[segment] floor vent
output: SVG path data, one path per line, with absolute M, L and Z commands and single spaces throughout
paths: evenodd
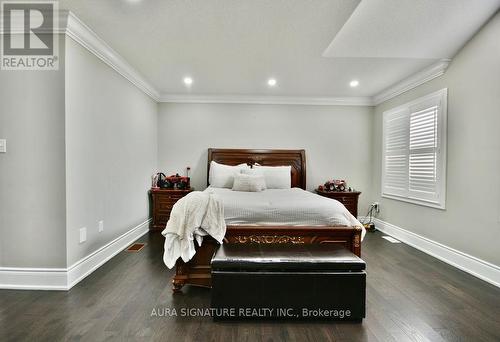
M 400 241 L 390 236 L 382 236 L 382 238 L 392 243 L 400 243 Z
M 129 246 L 126 250 L 126 251 L 131 252 L 138 252 L 143 249 L 146 244 L 144 243 L 134 243 L 133 245 Z

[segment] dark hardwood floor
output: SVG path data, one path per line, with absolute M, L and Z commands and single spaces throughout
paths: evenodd
M 158 341 L 388 341 L 500 341 L 500 289 L 488 284 L 403 244 L 392 244 L 381 238 L 381 233 L 369 233 L 363 243 L 363 257 L 367 264 L 367 317 L 362 323 L 328 322 L 244 322 L 214 323 L 210 317 L 179 317 L 181 308 L 209 308 L 209 289 L 186 287 L 183 294 L 173 296 L 170 287 L 171 272 L 162 263 L 163 240 L 158 232 L 140 239 L 148 245 L 138 253 L 122 252 L 68 292 L 0 290 L 0 341 L 51 341 L 70 340 L 93 341 L 109 340 Z M 167 310 L 177 308 L 178 317 L 163 316 Z M 154 309 L 157 315 L 152 315 Z

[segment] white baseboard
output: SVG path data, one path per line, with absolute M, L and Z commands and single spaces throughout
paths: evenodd
M 18 268 L 2 267 L 0 270 L 0 289 L 32 290 L 67 290 L 67 272 L 65 268 Z
M 40 290 L 68 290 L 94 271 L 133 242 L 148 232 L 151 219 L 148 219 L 87 256 L 67 268 L 20 268 L 0 267 L 0 289 Z
M 82 280 L 87 276 L 117 254 L 127 247 L 133 242 L 148 232 L 151 219 L 148 219 L 112 241 L 85 257 L 76 262 L 67 269 L 67 278 L 68 290 Z
M 394 225 L 379 219 L 373 219 L 378 230 L 399 240 L 415 248 L 440 260 L 470 274 L 495 286 L 500 287 L 500 267 L 493 264 L 457 250 Z

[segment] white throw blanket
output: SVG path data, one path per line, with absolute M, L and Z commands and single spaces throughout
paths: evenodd
M 226 229 L 223 204 L 216 194 L 208 192 L 193 191 L 175 203 L 172 209 L 170 217 L 166 227 L 161 234 L 165 236 L 164 253 L 164 262 L 168 268 L 174 267 L 177 259 L 181 257 L 184 262 L 189 261 L 195 254 L 195 249 L 194 240 L 196 239 L 200 247 L 203 240 L 203 236 L 210 235 L 221 244 L 225 235 Z

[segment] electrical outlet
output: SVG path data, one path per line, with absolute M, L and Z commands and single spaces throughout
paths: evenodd
M 6 139 L 0 139 L 0 153 L 5 153 L 7 152 L 7 148 L 6 146 L 7 142 Z
M 372 205 L 374 209 L 377 214 L 380 213 L 380 206 L 378 202 L 374 202 Z
M 104 228 L 104 224 L 103 220 L 102 220 L 98 222 L 98 232 L 103 232 Z
M 79 234 L 79 243 L 84 243 L 86 241 L 87 237 L 87 228 L 85 227 L 81 228 L 80 227 Z

